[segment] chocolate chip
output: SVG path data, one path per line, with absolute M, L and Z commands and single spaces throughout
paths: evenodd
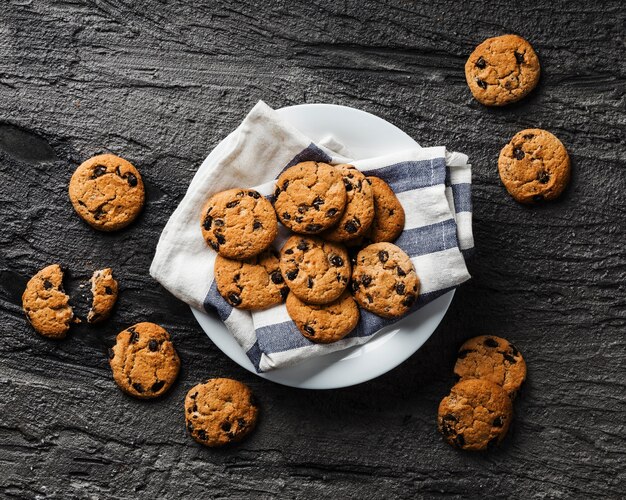
M 324 199 L 318 196 L 313 200 L 312 205 L 315 209 L 319 211 L 322 204 L 324 204 Z
M 216 233 L 215 236 L 219 244 L 224 244 L 226 241 L 225 237 L 220 233 Z
M 139 333 L 134 329 L 136 328 L 132 327 L 128 329 L 129 334 L 130 332 L 129 343 L 133 343 L 137 342 L 139 338 Z
M 253 223 L 253 230 L 255 230 L 259 229 L 263 227 L 260 221 L 256 221 L 256 219 Z
M 305 231 L 310 232 L 317 232 L 321 230 L 322 228 L 323 227 L 319 224 L 311 223 L 312 224 L 307 224 L 305 227 Z
M 236 193 L 236 196 L 241 198 L 245 196 L 245 192 L 244 191 L 240 191 Z
M 109 359 L 113 359 L 115 355 L 115 353 L 113 349 L 112 348 L 108 348 L 108 355 Z
M 156 381 L 151 387 L 150 391 L 154 393 L 160 391 L 158 390 L 162 389 L 165 384 L 165 381 L 161 380 L 160 381 Z
M 196 392 L 189 397 L 194 400 L 197 398 L 198 392 Z
M 312 336 L 316 335 L 315 334 L 315 330 L 310 326 L 309 325 L 305 325 L 303 328 L 305 332 Z
M 295 222 L 300 223 L 304 222 L 303 221 L 303 217 L 299 216 L 297 216 L 294 218 Z
M 132 386 L 138 393 L 142 393 L 145 391 L 140 383 L 133 383 Z
M 209 240 L 209 245 L 216 251 L 220 250 L 219 249 L 219 245 L 216 242 L 210 241 Z
M 478 78 L 476 78 L 476 81 L 477 85 L 483 89 L 486 89 L 487 87 L 487 83 L 484 81 Z
M 476 62 L 475 65 L 480 69 L 484 69 L 486 66 L 486 62 L 482 56 L 480 56 Z
M 307 284 L 307 288 L 311 289 L 313 287 L 314 283 L 313 279 L 310 277 L 308 277 Z
M 286 286 L 285 286 L 280 289 L 281 298 L 283 301 L 286 300 L 287 297 L 289 293 L 289 288 Z
M 512 364 L 516 364 L 517 362 L 515 358 L 506 353 L 503 353 L 503 356 L 505 360 Z
M 406 273 L 401 267 L 397 266 L 396 269 L 398 276 L 404 277 L 405 275 L 406 277 Z
M 366 298 L 370 304 L 371 303 L 373 302 L 373 299 L 371 295 L 370 294 L 366 294 Z
M 128 173 L 125 177 L 126 177 L 128 184 L 132 187 L 133 187 L 137 186 L 138 182 L 138 181 L 137 177 L 133 174 L 132 173 Z
M 484 342 L 484 344 L 488 347 L 495 348 L 499 347 L 499 345 L 497 341 L 495 339 L 488 337 Z
M 226 432 L 230 431 L 231 427 L 231 423 L 227 421 L 224 421 L 221 425 L 221 429 L 225 432 Z
M 103 175 L 106 174 L 107 170 L 106 166 L 99 165 L 93 168 L 92 180 Z
M 476 351 L 472 349 L 467 349 L 460 351 L 458 354 L 458 359 L 464 359 L 469 353 L 474 352 Z
M 305 213 L 310 209 L 309 205 L 304 204 L 300 204 L 298 207 L 298 211 L 300 214 L 304 214 Z
M 158 350 L 158 343 L 156 340 L 152 339 L 151 341 L 150 339 L 148 346 L 151 352 L 152 350 L 153 352 Z
M 396 283 L 395 288 L 396 293 L 399 295 L 404 295 L 405 293 L 405 285 L 402 283 Z
M 524 54 L 519 53 L 516 51 L 515 50 L 514 55 L 516 60 L 518 64 L 522 64 L 524 61 Z
M 403 305 L 409 307 L 415 302 L 416 298 L 416 296 L 412 294 L 408 294 L 402 302 Z
M 102 207 L 100 207 L 94 212 L 94 216 L 93 214 L 95 220 L 99 220 L 102 215 L 104 215 L 105 212 L 103 211 Z
M 190 410 L 194 412 L 194 413 L 198 411 L 198 409 L 197 404 L 194 404 L 192 408 Z
M 238 418 L 237 421 L 239 427 L 242 428 L 246 426 L 247 424 L 246 420 L 242 418 Z
M 201 429 L 197 431 L 197 435 L 201 440 L 206 441 L 207 438 L 206 433 L 204 430 Z
M 495 427 L 501 427 L 503 426 L 503 422 L 500 416 L 498 416 L 493 420 L 492 425 Z
M 350 285 L 350 289 L 351 287 L 352 292 L 356 292 L 358 290 L 359 286 L 359 285 L 358 281 L 354 280 L 351 280 Z
M 445 421 L 449 421 L 458 422 L 458 420 L 456 416 L 452 414 L 447 414 L 443 416 L 443 420 Z
M 534 134 L 526 134 L 522 137 L 525 139 L 532 139 L 534 136 Z
M 224 225 L 225 224 L 223 219 L 218 219 L 220 218 L 216 219 L 215 218 L 214 224 L 219 227 L 223 227 Z
M 105 286 L 105 294 L 107 295 L 111 295 L 113 294 L 113 290 L 108 286 Z
M 53 287 L 53 285 L 49 280 L 45 279 L 43 283 L 43 285 L 44 289 L 48 290 Z
M 370 275 L 364 274 L 361 278 L 361 283 L 364 287 L 368 287 L 371 283 L 372 282 L 372 278 Z
M 351 191 L 353 188 L 353 186 L 351 182 L 345 177 L 343 177 L 343 181 L 345 188 L 347 192 Z
M 302 239 L 298 242 L 297 248 L 302 251 L 306 251 L 309 250 L 309 246 L 306 240 Z
M 520 148 L 514 148 L 513 151 L 513 155 L 515 159 L 520 160 L 524 158 L 525 156 L 525 155 L 524 151 Z
M 226 208 L 233 208 L 239 204 L 239 200 L 234 200 L 226 204 Z
M 465 440 L 463 434 L 458 434 L 455 439 L 455 444 L 460 448 L 462 448 L 465 444 Z
M 336 208 L 332 208 L 328 210 L 327 209 L 326 216 L 330 218 L 335 216 L 336 214 L 337 216 L 338 211 Z
M 393 216 L 395 212 L 395 210 L 393 209 L 389 209 L 388 212 L 390 216 Z
M 514 356 L 518 356 L 519 354 L 519 352 L 517 348 L 512 344 L 510 344 L 511 350 L 512 348 L 512 353 Z
M 279 270 L 272 272 L 271 276 L 270 274 L 271 280 L 274 284 L 280 284 L 284 283 L 284 280 Z
M 384 263 L 388 261 L 389 255 L 387 251 L 383 250 L 382 250 L 378 252 L 378 257 L 381 263 Z
M 242 301 L 240 296 L 236 293 L 233 292 L 229 294 L 228 293 L 227 298 L 228 302 L 234 306 L 236 306 L 240 305 Z
M 290 255 L 294 253 L 293 249 L 289 248 L 291 249 L 284 250 L 286 251 L 284 253 L 288 255 Z
M 340 267 L 344 265 L 344 261 L 343 260 L 339 255 L 334 254 L 330 256 L 330 263 L 335 267 Z
M 203 223 L 203 228 L 208 231 L 209 230 L 211 229 L 212 225 L 213 219 L 210 215 L 206 215 L 206 216 Z
M 342 281 L 342 277 L 340 273 L 337 273 L 336 276 L 336 280 L 337 282 L 341 282 Z
M 547 172 L 543 171 L 540 171 L 538 177 L 538 181 L 543 184 L 545 184 L 549 181 L 550 177 L 550 176 Z
M 235 282 L 238 282 L 240 279 L 240 274 L 238 274 L 240 273 L 236 274 L 233 278 Z
M 121 177 L 122 177 L 121 170 L 120 171 L 120 166 L 117 166 L 115 170 L 116 174 Z
M 544 198 L 542 194 L 535 194 L 537 195 L 533 195 L 532 200 L 535 202 L 540 202 L 544 200 Z
M 248 191 L 248 196 L 249 196 L 255 199 L 259 199 L 260 198 L 260 194 L 256 191 Z
M 299 272 L 299 270 L 297 267 L 296 269 L 289 271 L 286 274 L 287 279 L 292 280 L 294 280 L 297 276 Z
M 344 228 L 349 234 L 353 234 L 357 232 L 358 228 L 354 220 L 350 220 L 344 224 Z

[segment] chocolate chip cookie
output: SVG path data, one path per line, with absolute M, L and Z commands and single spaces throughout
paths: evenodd
M 61 339 L 65 337 L 74 318 L 73 308 L 69 305 L 69 298 L 63 290 L 63 271 L 59 265 L 53 264 L 42 269 L 29 280 L 22 296 L 23 308 L 29 321 L 35 330 L 42 335 L 54 339 Z
M 496 384 L 487 380 L 477 379 L 468 379 L 460 382 L 452 387 L 450 394 L 441 401 L 438 412 L 438 428 L 448 443 L 462 450 L 481 451 L 501 442 L 507 433 L 513 414 L 512 403 L 506 391 Z
M 526 378 L 526 362 L 516 347 L 503 338 L 490 335 L 485 335 L 472 338 L 467 341 L 461 346 L 453 372 L 462 380 L 478 378 L 490 381 L 503 387 L 513 398 Z
M 309 161 L 301 163 L 289 168 L 278 177 L 274 195 L 274 207 L 281 222 L 295 233 L 312 234 L 319 233 L 337 224 L 342 215 L 345 208 L 347 196 L 341 173 L 333 167 L 325 163 Z
M 215 262 L 215 278 L 218 291 L 230 305 L 241 309 L 254 310 L 264 309 L 283 302 L 286 298 L 289 290 L 280 271 L 278 254 L 273 248 L 257 256 L 242 261 L 238 261 L 218 256 Z
M 69 186 L 69 197 L 78 215 L 89 224 L 96 229 L 104 231 L 113 231 L 123 228 L 132 222 L 140 212 L 143 206 L 145 197 L 144 187 L 141 176 L 137 170 L 129 161 L 112 154 L 103 154 L 91 158 L 80 165 L 72 175 Z
M 351 283 L 351 289 L 358 304 L 365 309 L 382 317 L 389 318 L 400 317 L 408 312 L 418 296 L 420 283 L 413 264 L 408 255 L 397 246 L 387 242 L 382 242 L 369 245 L 360 251 L 357 255 Z
M 367 181 L 365 176 L 352 165 L 347 164 L 335 165 L 335 168 L 341 173 L 347 195 L 347 199 L 345 209 L 337 225 L 323 233 L 323 237 L 330 241 L 343 242 L 357 238 L 366 233 L 370 226 L 374 217 L 374 203 L 371 184 Z
M 501 179 L 506 189 L 516 201 L 526 204 L 530 204 L 557 198 L 565 189 L 570 179 L 571 171 L 569 156 L 564 146 L 559 139 L 549 132 L 539 129 L 526 129 L 517 133 L 501 151 L 498 162 L 498 168 Z
M 275 213 L 270 202 L 253 189 L 231 189 L 214 194 L 207 202 L 202 211 L 201 223 L 203 236 L 208 245 L 224 257 L 239 260 L 247 259 L 256 255 L 267 249 L 276 236 L 278 227 Z
M 510 34 L 487 39 L 477 46 L 468 59 L 465 66 L 466 79 L 470 89 L 475 98 L 484 105 L 493 106 L 501 106 L 518 101 L 534 89 L 539 80 L 540 68 L 538 57 L 530 44 L 524 39 L 516 35 Z
M 349 282 L 351 270 L 348 254 L 345 247 L 337 243 L 327 242 L 317 237 L 293 236 L 286 241 L 281 250 L 280 257 L 280 270 L 290 290 L 304 302 L 312 304 L 325 304 L 333 301 L 341 295 Z
M 103 321 L 108 318 L 117 299 L 118 295 L 118 283 L 113 277 L 111 268 L 106 268 L 101 270 L 96 270 L 93 274 L 91 279 L 92 305 L 87 317 L 88 323 L 97 323 Z
M 289 294 L 286 303 L 288 313 L 304 337 L 314 342 L 321 343 L 330 343 L 340 340 L 355 328 L 359 320 L 359 308 L 350 293 L 346 290 L 340 297 L 331 303 L 320 305 L 307 304 L 303 302 L 293 293 Z
M 250 389 L 242 383 L 228 378 L 216 378 L 195 386 L 188 391 L 185 400 L 185 408 L 186 426 L 189 433 L 197 442 L 210 447 L 217 447 L 240 441 L 250 433 L 255 427 L 258 415 L 258 409 L 253 395 Z
M 158 325 L 147 322 L 141 322 L 124 330 L 117 335 L 115 346 L 109 350 L 109 361 L 115 382 L 126 393 L 132 396 L 143 399 L 159 397 L 167 391 L 175 381 L 179 372 L 180 364 L 179 358 L 167 331 Z
M 391 242 L 395 241 L 404 229 L 405 221 L 405 213 L 403 208 L 395 194 L 389 185 L 384 181 L 377 177 L 371 176 L 366 178 L 370 183 L 373 191 L 374 209 L 374 219 L 366 236 L 373 242 Z

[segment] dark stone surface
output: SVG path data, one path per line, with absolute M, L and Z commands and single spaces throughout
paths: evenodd
M 407 498 L 422 496 L 552 498 L 617 498 L 626 492 L 626 336 L 626 192 L 625 136 L 626 66 L 624 62 L 625 11 L 622 2 L 445 2 L 419 4 L 405 0 L 328 2 L 238 1 L 4 0 L 0 11 L 0 306 L 2 313 L 0 360 L 0 496 L 24 498 L 252 497 Z M 398 125 L 424 145 L 442 144 L 470 155 L 474 168 L 476 258 L 470 267 L 474 278 L 460 289 L 445 320 L 425 346 L 402 366 L 369 383 L 337 391 L 311 392 L 276 386 L 249 374 L 225 357 L 200 330 L 186 305 L 174 299 L 147 275 L 158 234 L 203 158 L 260 97 L 275 107 L 310 102 L 338 103 L 370 111 Z M 529 363 L 529 379 L 516 406 L 516 424 L 502 448 L 488 454 L 459 453 L 443 443 L 435 428 L 436 407 L 451 385 L 455 351 L 466 337 L 487 332 L 501 334 L 517 344 Z M 65 341 L 49 342 L 29 329 L 19 299 L 29 275 L 55 261 L 69 269 L 68 288 L 77 292 L 96 267 L 113 266 L 123 289 L 114 318 L 100 328 L 76 327 Z M 75 216 L 65 191 L 72 172 L 81 161 L 104 150 L 122 154 L 138 165 L 148 189 L 147 209 L 133 226 L 113 234 L 96 233 Z M 513 202 L 499 183 L 495 162 L 500 148 L 519 128 L 544 127 L 559 136 L 572 154 L 574 174 L 570 188 L 559 202 L 530 210 Z M 171 330 L 182 360 L 182 371 L 175 389 L 158 402 L 139 402 L 123 395 L 113 384 L 105 351 L 119 329 L 146 318 Z M 263 407 L 258 431 L 241 445 L 225 450 L 204 450 L 186 436 L 182 408 L 184 394 L 192 384 L 214 375 L 235 377 L 251 385 Z M 514 31 L 531 40 L 541 59 L 543 74 L 539 87 L 527 100 L 505 109 L 486 109 L 472 99 L 464 81 L 463 63 L 474 46 L 486 37 Z

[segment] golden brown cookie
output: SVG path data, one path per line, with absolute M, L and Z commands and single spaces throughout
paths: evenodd
M 283 302 L 286 298 L 289 290 L 280 271 L 278 253 L 272 248 L 259 255 L 243 261 L 228 259 L 218 255 L 215 262 L 215 280 L 218 291 L 230 305 L 241 309 L 254 310 L 264 309 Z
M 195 386 L 188 391 L 185 400 L 185 413 L 187 430 L 194 440 L 209 447 L 217 447 L 240 441 L 250 433 L 255 427 L 258 415 L 258 409 L 251 390 L 241 382 L 226 378 L 216 378 Z
M 403 208 L 395 194 L 389 185 L 384 181 L 377 177 L 371 176 L 366 178 L 370 183 L 373 191 L 374 209 L 375 215 L 367 236 L 372 242 L 394 242 L 402 232 L 405 224 L 405 213 Z
M 160 397 L 169 389 L 176 379 L 179 372 L 180 364 L 179 358 L 167 331 L 158 325 L 147 322 L 141 322 L 124 330 L 117 335 L 115 346 L 109 350 L 109 361 L 115 382 L 126 393 L 132 396 L 143 399 Z
M 109 317 L 118 296 L 118 283 L 113 277 L 111 268 L 107 268 L 100 270 L 96 270 L 93 274 L 91 279 L 92 305 L 87 317 L 88 323 L 97 323 L 103 321 Z
M 89 224 L 96 229 L 104 231 L 112 231 L 120 229 L 131 223 L 137 216 L 143 207 L 145 196 L 144 187 L 141 176 L 135 167 L 125 159 L 112 154 L 104 154 L 90 158 L 79 166 L 72 176 L 69 186 L 69 197 L 78 215 Z
M 356 300 L 361 307 L 373 313 L 386 318 L 393 318 L 402 316 L 408 312 L 418 296 L 420 283 L 413 264 L 408 255 L 397 246 L 387 242 L 382 242 L 369 245 L 358 253 L 352 275 L 351 288 Z
M 318 233 L 335 225 L 341 217 L 345 208 L 347 196 L 341 173 L 333 167 L 325 163 L 309 161 L 297 164 L 283 172 L 278 178 L 274 195 L 274 207 L 281 222 L 295 233 L 312 234 Z
M 42 269 L 29 280 L 22 297 L 23 308 L 30 323 L 37 332 L 49 338 L 58 339 L 64 338 L 74 318 L 73 308 L 69 305 L 69 297 L 63 291 L 63 272 L 58 264 L 53 264 Z
M 487 380 L 475 379 L 468 379 L 460 382 L 452 387 L 450 394 L 441 401 L 438 412 L 438 428 L 448 443 L 463 450 L 480 451 L 499 443 L 504 439 L 513 416 L 513 410 L 512 403 L 506 391 L 499 386 Z
M 342 216 L 336 225 L 322 234 L 322 237 L 330 241 L 343 242 L 357 238 L 365 234 L 372 223 L 374 216 L 374 203 L 371 184 L 367 181 L 365 176 L 352 165 L 347 164 L 335 165 L 335 167 L 342 175 L 347 195 L 347 199 L 345 209 Z
M 212 196 L 205 205 L 202 211 L 202 233 L 205 240 L 211 247 L 221 255 L 230 259 L 243 260 L 254 256 L 267 249 L 276 236 L 278 227 L 275 213 L 270 202 L 254 190 L 237 188 L 220 192 Z
M 322 305 L 305 304 L 294 293 L 289 294 L 286 303 L 288 313 L 304 337 L 316 343 L 330 343 L 340 340 L 350 333 L 356 326 L 360 317 L 358 306 L 350 294 L 346 289 L 341 297 L 330 303 Z
M 325 241 L 318 237 L 292 236 L 286 241 L 281 250 L 280 257 L 280 266 L 281 272 L 290 290 L 304 302 L 314 304 L 325 304 L 333 301 L 339 297 L 346 288 L 350 278 L 351 267 L 346 249 L 341 244 Z
M 521 99 L 534 89 L 540 78 L 540 67 L 538 57 L 530 44 L 524 39 L 516 35 L 509 34 L 488 39 L 477 46 L 468 59 L 465 66 L 466 79 L 470 89 L 475 98 L 484 105 L 493 106 L 500 106 L 515 102 Z
M 527 371 L 525 360 L 517 349 L 505 339 L 490 335 L 484 335 L 469 339 L 461 346 L 453 372 L 462 380 L 477 378 L 491 381 L 503 387 L 513 398 L 525 380 Z
M 501 180 L 507 190 L 515 200 L 521 203 L 529 204 L 557 198 L 565 189 L 570 179 L 571 171 L 569 156 L 564 146 L 559 139 L 549 132 L 539 129 L 526 129 L 517 133 L 501 151 L 498 162 L 498 168 Z

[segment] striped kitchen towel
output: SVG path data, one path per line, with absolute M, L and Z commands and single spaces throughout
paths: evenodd
M 406 215 L 405 230 L 395 243 L 411 257 L 421 282 L 420 296 L 412 308 L 416 310 L 470 278 L 464 259 L 473 249 L 471 198 L 471 168 L 464 154 L 447 152 L 445 147 L 416 148 L 374 158 L 355 160 L 340 155 L 324 145 L 344 151 L 338 143 L 331 138 L 323 144 L 314 144 L 263 102 L 258 102 L 239 127 L 220 144 L 202 164 L 191 183 L 185 196 L 163 230 L 150 271 L 153 277 L 177 297 L 200 310 L 215 311 L 246 353 L 257 371 L 262 372 L 290 365 L 306 359 L 365 343 L 384 327 L 396 321 L 381 318 L 363 310 L 357 328 L 343 339 L 331 344 L 316 344 L 303 337 L 289 317 L 284 304 L 262 311 L 251 312 L 234 309 L 218 294 L 213 276 L 213 269 L 216 253 L 204 243 L 200 230 L 201 208 L 210 195 L 228 188 L 252 186 L 269 199 L 274 191 L 274 181 L 283 170 L 297 163 L 310 160 L 331 163 L 351 163 L 368 175 L 378 176 L 390 184 L 404 208 Z M 288 231 L 281 225 L 274 245 L 278 250 L 288 236 Z

